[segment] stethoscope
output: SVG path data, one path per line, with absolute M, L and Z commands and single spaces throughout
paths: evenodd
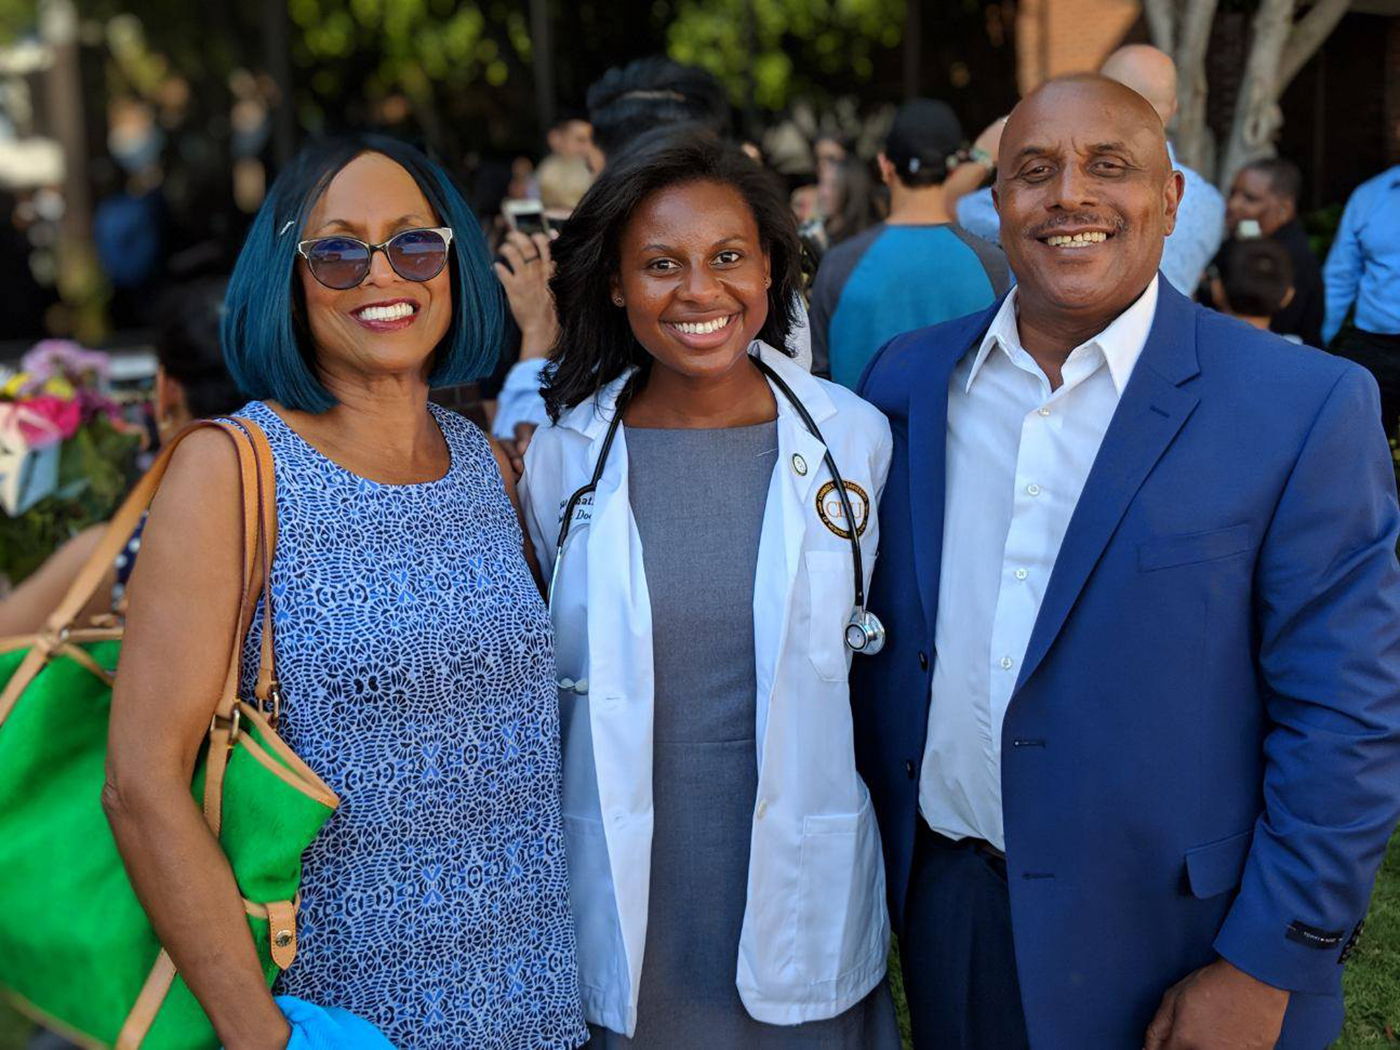
M 855 653 L 874 655 L 881 651 L 886 641 L 886 630 L 876 615 L 866 608 L 862 560 L 857 523 L 845 484 L 821 432 L 803 404 L 782 378 L 757 356 L 752 356 L 753 362 L 781 393 L 797 413 L 808 430 L 823 446 L 823 459 L 834 483 L 849 530 L 848 534 L 852 552 L 855 606 L 844 630 L 844 644 Z M 575 509 L 580 501 L 596 491 L 623 415 L 623 406 L 619 404 L 607 431 L 590 481 L 574 492 L 566 503 L 556 548 L 556 556 L 547 597 L 548 604 L 552 609 L 554 591 Z M 867 515 L 874 509 L 867 506 Z

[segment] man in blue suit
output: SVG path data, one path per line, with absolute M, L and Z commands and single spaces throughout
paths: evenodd
M 1098 76 L 1052 80 L 1016 107 L 1002 137 L 996 188 L 1003 244 L 1019 285 L 987 312 L 894 338 L 869 365 L 858 390 L 891 418 L 895 458 L 880 509 L 882 548 L 871 595 L 891 635 L 882 654 L 856 664 L 853 695 L 858 759 L 881 823 L 890 898 L 918 1048 L 1323 1048 L 1342 1026 L 1341 973 L 1364 917 L 1376 872 L 1400 810 L 1400 573 L 1394 553 L 1400 516 L 1374 381 L 1361 369 L 1193 305 L 1157 275 L 1164 237 L 1172 230 L 1183 179 L 1169 167 L 1161 121 L 1142 97 Z

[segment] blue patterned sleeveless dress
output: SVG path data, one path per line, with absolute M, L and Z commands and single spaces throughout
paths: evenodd
M 274 989 L 322 1005 L 343 1007 L 374 1023 L 401 1048 L 573 1048 L 588 1040 L 578 985 L 561 821 L 559 728 L 550 621 L 522 554 L 522 535 L 488 443 L 473 423 L 430 404 L 451 454 L 446 476 L 424 484 L 388 485 L 358 477 L 319 454 L 266 405 L 253 401 L 239 412 L 262 426 L 274 452 L 279 535 L 272 569 L 274 645 L 284 697 L 281 736 L 340 796 L 341 804 L 304 856 L 297 958 Z M 246 639 L 250 680 L 261 633 L 260 615 Z

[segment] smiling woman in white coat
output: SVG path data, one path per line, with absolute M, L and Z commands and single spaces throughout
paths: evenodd
M 654 132 L 600 176 L 554 245 L 554 292 L 562 324 L 543 392 L 553 420 L 529 446 L 521 489 L 528 529 L 551 587 L 563 739 L 565 835 L 583 996 L 595 1047 L 898 1048 L 899 1038 L 885 975 L 889 936 L 881 849 L 868 793 L 855 769 L 847 678 L 853 649 L 878 649 L 883 631 L 863 610 L 878 540 L 876 510 L 891 458 L 891 435 L 885 417 L 845 389 L 811 376 L 782 353 L 798 276 L 798 243 L 792 217 L 770 177 L 740 151 L 692 128 Z

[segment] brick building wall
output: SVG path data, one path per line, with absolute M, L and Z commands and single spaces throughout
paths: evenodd
M 1020 94 L 1024 95 L 1049 78 L 1070 73 L 1096 70 L 1113 50 L 1122 43 L 1141 18 L 1141 7 L 1137 0 L 1020 0 L 1016 16 L 1017 78 Z

